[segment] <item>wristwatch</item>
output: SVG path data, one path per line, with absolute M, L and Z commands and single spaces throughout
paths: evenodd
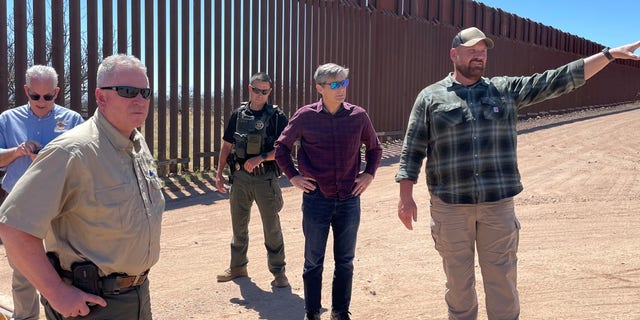
M 261 157 L 263 161 L 266 160 L 267 156 L 267 153 L 265 152 L 261 154 Z
M 606 47 L 601 51 L 604 55 L 610 62 L 615 60 L 615 59 L 611 54 L 609 51 L 610 48 L 608 47 Z

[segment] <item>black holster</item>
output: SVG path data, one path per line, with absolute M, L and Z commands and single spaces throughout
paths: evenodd
M 55 252 L 47 252 L 47 257 L 54 268 L 61 278 L 71 281 L 71 285 L 85 292 L 96 295 L 102 296 L 102 292 L 100 283 L 99 270 L 95 264 L 89 261 L 76 262 L 71 265 L 72 272 L 62 269 L 59 258 Z
M 93 263 L 89 261 L 85 261 L 81 262 L 76 262 L 71 265 L 73 278 L 72 279 L 72 285 L 85 292 L 96 295 L 102 296 L 101 284 L 100 280 L 98 267 Z
M 232 151 L 228 156 L 226 160 L 226 162 L 229 167 L 229 175 L 228 180 L 229 178 L 229 183 L 232 184 L 233 182 L 233 177 L 234 173 L 238 170 L 237 165 L 238 163 L 236 155 L 234 151 Z

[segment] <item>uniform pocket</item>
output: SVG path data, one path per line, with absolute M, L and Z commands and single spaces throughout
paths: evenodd
M 122 229 L 129 224 L 126 223 L 126 215 L 122 214 L 131 210 L 131 197 L 136 191 L 133 185 L 129 184 L 122 184 L 114 186 L 101 188 L 95 191 L 95 198 L 98 205 L 91 209 L 91 219 L 95 222 L 105 221 L 109 221 L 109 225 Z M 93 222 L 86 222 L 92 224 Z
M 117 186 L 108 187 L 96 190 L 95 193 L 96 201 L 101 205 L 107 207 L 117 207 L 121 206 L 124 202 L 128 200 L 131 195 L 134 191 L 133 186 L 128 184 L 115 185 Z
M 280 186 L 279 185 L 279 179 L 275 178 L 274 179 L 270 179 L 270 183 L 274 198 L 274 202 L 275 212 L 280 212 L 283 207 L 283 200 Z
M 442 246 L 440 242 L 440 236 L 441 224 L 432 218 L 430 220 L 430 225 L 431 235 L 434 242 L 435 249 L 440 252 L 442 248 Z
M 515 249 L 516 253 L 518 251 L 519 243 L 519 233 L 521 229 L 521 225 L 516 216 L 514 219 L 514 221 L 516 230 L 515 233 Z

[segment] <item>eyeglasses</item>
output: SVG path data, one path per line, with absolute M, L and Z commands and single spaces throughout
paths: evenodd
M 119 96 L 126 98 L 135 98 L 139 94 L 145 99 L 149 99 L 151 92 L 151 88 L 138 88 L 130 86 L 111 86 L 107 87 L 101 87 L 98 89 L 107 90 L 112 90 L 116 91 Z
M 251 89 L 255 94 L 268 95 L 270 93 L 271 89 L 271 88 L 266 89 L 262 89 L 256 88 L 250 85 Z
M 38 94 L 28 94 L 29 98 L 35 101 L 39 101 L 41 97 L 43 97 L 45 101 L 50 101 L 54 99 L 55 95 L 56 94 L 52 94 L 42 95 L 42 96 Z
M 342 81 L 336 81 L 329 83 L 318 83 L 321 85 L 326 85 L 328 84 L 330 88 L 334 90 L 339 88 L 341 87 L 345 87 L 345 88 L 349 85 L 349 81 L 350 80 L 346 79 Z

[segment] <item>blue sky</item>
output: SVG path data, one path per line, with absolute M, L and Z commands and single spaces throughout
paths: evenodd
M 500 9 L 563 31 L 595 42 L 605 46 L 615 47 L 640 40 L 640 0 L 619 0 L 615 1 L 597 0 L 588 1 L 582 0 L 480 0 L 479 2 L 491 7 Z

